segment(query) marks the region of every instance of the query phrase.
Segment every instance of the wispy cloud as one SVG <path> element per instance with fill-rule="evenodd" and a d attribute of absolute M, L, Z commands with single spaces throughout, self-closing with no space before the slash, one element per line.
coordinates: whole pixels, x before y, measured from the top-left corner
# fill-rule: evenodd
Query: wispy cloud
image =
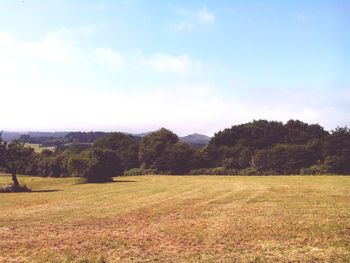
<path fill-rule="evenodd" d="M 200 22 L 204 24 L 214 23 L 213 22 L 215 21 L 215 17 L 213 13 L 209 12 L 206 8 L 204 8 L 200 10 L 196 13 Z"/>
<path fill-rule="evenodd" d="M 143 58 L 143 64 L 149 67 L 156 72 L 167 73 L 186 74 L 192 72 L 200 72 L 202 68 L 202 63 L 191 58 L 188 55 L 184 54 L 178 56 L 174 56 L 169 54 L 157 53 L 147 58 Z"/>
<path fill-rule="evenodd" d="M 86 35 L 91 35 L 95 33 L 97 29 L 97 27 L 93 25 L 85 25 L 81 27 L 80 26 L 79 31 L 82 33 Z"/>
<path fill-rule="evenodd" d="M 125 64 L 124 58 L 121 53 L 107 47 L 86 48 L 78 42 L 76 35 L 74 30 L 62 29 L 47 34 L 42 38 L 35 41 L 27 42 L 19 41 L 10 35 L 5 33 L 0 33 L 0 46 L 2 46 L 4 52 L 0 52 L 0 64 L 0 68 L 8 68 L 8 62 L 12 61 L 14 70 L 19 70 L 25 65 L 33 65 L 38 64 L 42 66 L 46 69 L 57 66 L 61 64 L 90 65 L 95 65 L 100 67 L 104 67 L 110 70 L 120 70 Z"/>
<path fill-rule="evenodd" d="M 78 39 L 74 30 L 62 29 L 45 35 L 35 41 L 22 41 L 10 34 L 0 33 L 0 90 L 2 98 L 2 108 L 9 109 L 0 120 L 0 129 L 26 130 L 31 129 L 52 130 L 91 129 L 132 131 L 131 132 L 150 130 L 165 126 L 181 134 L 197 131 L 211 135 L 217 130 L 254 119 L 286 120 L 294 118 L 313 123 L 317 122 L 329 129 L 339 125 L 349 125 L 348 115 L 350 102 L 349 86 L 342 88 L 335 86 L 316 89 L 307 88 L 273 89 L 264 89 L 260 86 L 233 84 L 231 90 L 223 94 L 223 87 L 214 84 L 210 86 L 202 77 L 200 81 L 188 78 L 194 73 L 202 71 L 203 62 L 187 53 L 157 52 L 130 54 L 108 46 L 91 47 Z M 144 78 L 131 83 L 133 91 L 113 88 L 124 85 L 114 77 L 125 74 L 136 79 L 142 73 Z M 151 79 L 158 74 L 166 80 L 155 87 L 143 80 Z M 15 108 L 11 98 L 16 98 Z M 175 75 L 177 82 L 172 84 Z M 122 70 L 123 74 L 114 74 Z"/>
<path fill-rule="evenodd" d="M 94 50 L 94 57 L 96 58 L 97 62 L 106 67 L 112 70 L 117 70 L 123 67 L 125 64 L 124 58 L 122 54 L 113 50 L 113 49 L 101 47 Z"/>
<path fill-rule="evenodd" d="M 192 31 L 196 29 L 196 25 L 193 23 L 189 21 L 184 20 L 179 22 L 175 25 L 175 29 L 178 31 Z"/>
<path fill-rule="evenodd" d="M 201 27 L 207 26 L 214 23 L 216 19 L 215 14 L 209 10 L 205 7 L 195 11 L 182 8 L 174 8 L 175 12 L 179 16 L 179 20 L 175 24 L 175 29 L 178 31 L 192 31 Z"/>

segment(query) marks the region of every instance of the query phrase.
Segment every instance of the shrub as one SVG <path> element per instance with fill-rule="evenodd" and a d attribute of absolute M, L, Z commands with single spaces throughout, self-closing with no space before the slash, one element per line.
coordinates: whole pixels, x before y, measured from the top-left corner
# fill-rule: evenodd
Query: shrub
<path fill-rule="evenodd" d="M 131 176 L 148 175 L 171 175 L 172 173 L 168 171 L 161 171 L 161 172 L 156 169 L 148 169 L 138 168 L 134 168 L 124 172 L 123 175 L 126 176 Z"/>
<path fill-rule="evenodd" d="M 314 165 L 307 168 L 305 168 L 301 169 L 300 174 L 305 175 L 318 175 L 329 174 L 331 170 L 331 167 L 327 165 L 323 164 L 319 164 L 321 165 Z"/>
<path fill-rule="evenodd" d="M 249 167 L 245 169 L 244 169 L 239 172 L 239 175 L 246 175 L 250 176 L 257 175 L 261 175 L 261 174 L 258 170 L 254 168 Z"/>
<path fill-rule="evenodd" d="M 145 169 L 144 171 L 144 175 L 156 175 L 160 173 L 156 170 L 158 169 Z"/>
<path fill-rule="evenodd" d="M 145 170 L 141 168 L 132 168 L 134 169 L 129 169 L 131 170 L 124 171 L 123 175 L 126 176 L 134 176 L 143 175 L 145 174 Z"/>
<path fill-rule="evenodd" d="M 108 150 L 93 149 L 88 151 L 83 152 L 78 155 L 71 158 L 68 165 L 68 169 L 73 176 L 77 176 L 85 178 L 89 182 L 107 182 L 112 181 L 112 176 L 122 175 L 122 169 L 121 162 L 115 152 Z"/>
<path fill-rule="evenodd" d="M 228 169 L 224 167 L 216 167 L 214 168 L 206 168 L 194 169 L 189 172 L 190 175 L 236 175 L 238 174 L 238 170 L 234 169 Z"/>

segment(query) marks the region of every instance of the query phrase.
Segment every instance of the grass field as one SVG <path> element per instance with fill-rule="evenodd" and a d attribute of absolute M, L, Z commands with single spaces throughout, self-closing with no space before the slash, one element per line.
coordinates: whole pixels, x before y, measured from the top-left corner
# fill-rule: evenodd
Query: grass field
<path fill-rule="evenodd" d="M 350 262 L 350 177 L 342 176 L 293 176 L 249 177 L 207 176 L 148 176 L 115 178 L 116 182 L 103 184 L 77 184 L 74 178 L 58 179 L 27 177 L 22 176 L 18 179 L 33 189 L 33 193 L 0 194 L 0 262 L 100 262 L 142 262 L 277 262 Z M 0 185 L 11 181 L 8 176 L 0 176 Z"/>
<path fill-rule="evenodd" d="M 48 149 L 46 150 L 54 151 L 55 149 L 55 147 L 54 146 L 48 147 L 44 147 L 39 145 L 41 144 L 30 143 L 26 143 L 25 146 L 33 148 L 35 152 L 40 153 L 44 151 L 42 150 Z"/>

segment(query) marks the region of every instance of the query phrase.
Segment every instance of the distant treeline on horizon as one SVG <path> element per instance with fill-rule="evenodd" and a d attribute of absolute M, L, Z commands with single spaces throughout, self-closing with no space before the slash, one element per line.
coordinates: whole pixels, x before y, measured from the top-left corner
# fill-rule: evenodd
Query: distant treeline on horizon
<path fill-rule="evenodd" d="M 339 127 L 330 132 L 326 130 L 318 124 L 309 124 L 296 120 L 290 120 L 285 123 L 274 121 L 258 120 L 251 122 L 233 126 L 218 132 L 211 138 L 199 134 L 195 134 L 181 138 L 165 128 L 139 136 L 116 132 L 109 133 L 99 132 L 73 132 L 64 134 L 60 137 L 51 136 L 31 137 L 28 133 L 19 137 L 19 141 L 41 144 L 43 146 L 56 146 L 54 151 L 44 150 L 40 153 L 33 153 L 32 160 L 29 164 L 22 167 L 20 172 L 24 174 L 59 177 L 78 176 L 93 179 L 89 181 L 100 181 L 101 177 L 109 177 L 121 175 L 162 174 L 255 175 L 306 174 L 350 174 L 350 130 L 346 127 Z"/>

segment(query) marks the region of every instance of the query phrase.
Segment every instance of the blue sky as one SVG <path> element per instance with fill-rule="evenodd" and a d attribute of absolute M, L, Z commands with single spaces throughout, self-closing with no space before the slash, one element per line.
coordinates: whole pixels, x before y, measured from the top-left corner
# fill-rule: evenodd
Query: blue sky
<path fill-rule="evenodd" d="M 212 135 L 216 131 L 232 125 L 261 118 L 284 121 L 293 118 L 312 123 L 319 123 L 327 129 L 350 124 L 350 1 L 145 1 L 132 0 L 110 1 L 54 1 L 14 0 L 0 2 L 0 88 L 4 112 L 0 120 L 0 128 L 6 130 L 94 130 L 142 132 L 165 126 L 181 135 L 196 132 Z"/>

